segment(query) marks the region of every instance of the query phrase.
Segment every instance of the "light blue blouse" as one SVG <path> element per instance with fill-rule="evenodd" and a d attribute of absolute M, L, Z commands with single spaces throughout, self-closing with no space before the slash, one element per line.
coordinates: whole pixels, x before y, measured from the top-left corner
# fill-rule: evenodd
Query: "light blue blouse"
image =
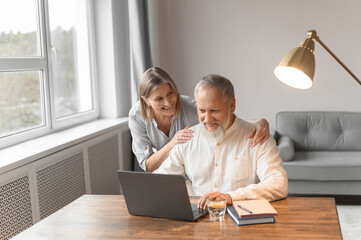
<path fill-rule="evenodd" d="M 140 105 L 139 101 L 133 106 L 129 113 L 129 121 L 128 125 L 132 136 L 132 149 L 138 161 L 141 168 L 145 170 L 146 168 L 146 159 L 152 154 L 160 149 L 170 141 L 171 141 L 176 133 L 186 127 L 195 125 L 199 123 L 197 114 L 196 103 L 194 99 L 188 96 L 183 96 L 182 94 L 181 99 L 182 102 L 180 114 L 176 118 L 172 118 L 171 129 L 170 127 L 169 137 L 164 134 L 161 130 L 157 128 L 157 124 L 155 120 L 150 121 L 146 119 L 141 115 L 140 110 Z"/>

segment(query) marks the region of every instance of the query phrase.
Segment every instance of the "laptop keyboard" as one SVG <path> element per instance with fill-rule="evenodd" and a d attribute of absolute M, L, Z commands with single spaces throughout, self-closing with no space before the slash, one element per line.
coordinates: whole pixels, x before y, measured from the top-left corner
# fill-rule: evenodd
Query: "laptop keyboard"
<path fill-rule="evenodd" d="M 198 205 L 193 205 L 192 203 L 191 208 L 192 206 L 193 216 L 196 217 L 203 215 L 208 211 L 201 209 L 200 209 L 196 206 Z"/>

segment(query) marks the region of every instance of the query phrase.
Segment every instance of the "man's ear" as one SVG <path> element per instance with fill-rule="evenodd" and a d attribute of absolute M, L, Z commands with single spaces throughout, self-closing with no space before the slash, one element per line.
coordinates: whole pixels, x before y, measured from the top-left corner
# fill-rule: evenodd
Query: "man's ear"
<path fill-rule="evenodd" d="M 234 113 L 235 111 L 236 104 L 236 100 L 234 97 L 231 101 L 230 105 L 231 109 L 231 113 Z"/>

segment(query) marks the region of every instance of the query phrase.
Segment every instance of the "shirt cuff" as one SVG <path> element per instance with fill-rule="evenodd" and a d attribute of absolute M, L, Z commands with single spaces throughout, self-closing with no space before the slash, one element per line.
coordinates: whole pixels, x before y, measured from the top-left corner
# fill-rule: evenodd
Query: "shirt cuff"
<path fill-rule="evenodd" d="M 231 197 L 233 203 L 233 201 L 243 200 L 241 194 L 240 194 L 236 191 L 231 191 L 226 193 Z"/>
<path fill-rule="evenodd" d="M 146 162 L 147 158 L 148 158 L 154 153 L 151 147 L 147 146 L 145 146 L 145 151 L 143 153 L 141 158 L 137 158 L 139 163 L 139 165 L 146 173 Z"/>

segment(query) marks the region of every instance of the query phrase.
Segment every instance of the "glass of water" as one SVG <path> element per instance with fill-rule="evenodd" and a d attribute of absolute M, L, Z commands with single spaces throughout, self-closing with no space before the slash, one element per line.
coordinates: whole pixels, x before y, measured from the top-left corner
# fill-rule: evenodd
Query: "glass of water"
<path fill-rule="evenodd" d="M 211 221 L 223 221 L 226 209 L 227 199 L 225 198 L 217 198 L 215 199 L 207 199 L 207 205 L 210 218 Z"/>

